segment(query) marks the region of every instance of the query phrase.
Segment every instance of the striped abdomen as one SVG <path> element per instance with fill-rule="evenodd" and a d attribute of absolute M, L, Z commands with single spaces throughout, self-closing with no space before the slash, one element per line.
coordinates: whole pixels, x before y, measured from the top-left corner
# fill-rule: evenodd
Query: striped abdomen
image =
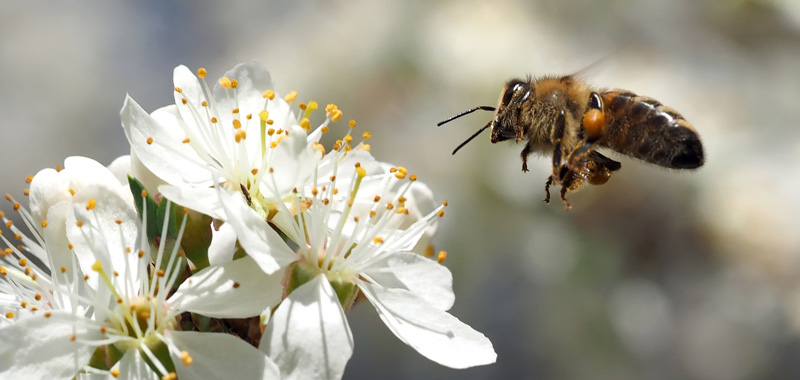
<path fill-rule="evenodd" d="M 639 159 L 665 167 L 679 169 L 692 169 L 702 166 L 704 162 L 703 147 L 695 130 L 682 116 L 672 109 L 651 98 L 640 96 L 633 93 L 621 91 L 610 91 L 602 94 L 606 125 L 603 138 L 599 141 L 600 145 Z"/>

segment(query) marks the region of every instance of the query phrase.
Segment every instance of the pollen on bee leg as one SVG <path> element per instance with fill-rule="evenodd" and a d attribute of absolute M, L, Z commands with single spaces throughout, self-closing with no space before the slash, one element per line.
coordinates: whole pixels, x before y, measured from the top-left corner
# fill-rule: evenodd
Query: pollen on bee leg
<path fill-rule="evenodd" d="M 604 118 L 604 114 L 602 111 L 595 109 L 589 109 L 584 115 L 583 119 L 583 123 L 587 136 L 588 140 L 595 140 L 601 137 L 604 131 L 605 123 Z"/>

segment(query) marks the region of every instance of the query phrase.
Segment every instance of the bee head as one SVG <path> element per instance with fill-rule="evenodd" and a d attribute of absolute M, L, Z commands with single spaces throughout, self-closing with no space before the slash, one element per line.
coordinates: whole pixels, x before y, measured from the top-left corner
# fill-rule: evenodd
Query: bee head
<path fill-rule="evenodd" d="M 530 80 L 526 81 L 521 79 L 516 78 L 507 82 L 501 93 L 495 117 L 491 123 L 492 132 L 491 135 L 491 142 L 494 143 L 518 138 L 516 125 L 521 106 L 530 96 L 532 91 L 530 84 Z"/>

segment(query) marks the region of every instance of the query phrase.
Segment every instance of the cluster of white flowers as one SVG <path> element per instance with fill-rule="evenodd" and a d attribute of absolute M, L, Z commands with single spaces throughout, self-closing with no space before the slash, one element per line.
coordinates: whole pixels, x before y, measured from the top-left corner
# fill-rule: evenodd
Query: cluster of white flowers
<path fill-rule="evenodd" d="M 0 262 L 0 378 L 23 379 L 123 378 L 128 379 L 340 379 L 353 352 L 353 341 L 346 314 L 359 301 L 367 300 L 394 335 L 430 360 L 455 369 L 494 363 L 496 356 L 489 339 L 446 312 L 454 303 L 451 272 L 441 264 L 446 253 L 434 254 L 429 242 L 447 203 L 435 204 L 431 191 L 405 168 L 378 162 L 371 156 L 368 131 L 354 138 L 355 122 L 351 120 L 346 133 L 327 150 L 320 140 L 343 115 L 336 105 L 327 105 L 322 125 L 312 130 L 310 118 L 319 106 L 314 102 L 296 104 L 296 92 L 278 97 L 267 71 L 255 61 L 236 66 L 210 87 L 205 80 L 206 71 L 177 67 L 174 72 L 175 103 L 149 114 L 128 96 L 120 115 L 132 150 L 107 168 L 88 158 L 70 157 L 58 170 L 46 169 L 29 178 L 29 208 L 6 196 L 25 223 L 25 233 L 5 217 L 0 237 L 5 245 Z"/>

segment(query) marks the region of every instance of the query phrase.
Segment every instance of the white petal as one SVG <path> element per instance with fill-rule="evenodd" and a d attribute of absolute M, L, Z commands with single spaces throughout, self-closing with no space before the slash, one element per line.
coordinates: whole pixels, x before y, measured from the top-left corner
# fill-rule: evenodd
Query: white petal
<path fill-rule="evenodd" d="M 111 368 L 119 370 L 119 377 L 116 379 L 127 380 L 157 380 L 161 378 L 146 363 L 139 350 L 135 350 L 131 349 L 126 352 L 120 361 Z"/>
<path fill-rule="evenodd" d="M 270 167 L 275 170 L 268 175 L 274 176 L 278 191 L 276 195 L 271 181 L 265 181 L 260 189 L 267 194 L 273 194 L 273 198 L 282 198 L 295 188 L 302 189 L 308 184 L 322 157 L 322 152 L 316 148 L 307 144 L 305 131 L 298 126 L 291 126 L 289 135 L 283 139 L 273 151 L 270 162 Z"/>
<path fill-rule="evenodd" d="M 434 362 L 453 368 L 465 368 L 493 363 L 497 360 L 491 343 L 485 336 L 446 312 L 432 306 L 411 292 L 399 289 L 385 289 L 359 280 L 359 286 L 366 296 L 376 309 L 380 317 L 391 331 L 401 340 Z"/>
<path fill-rule="evenodd" d="M 238 106 L 243 114 L 253 113 L 254 118 L 263 107 L 265 101 L 262 95 L 265 90 L 275 88 L 269 73 L 265 66 L 260 62 L 254 60 L 236 65 L 233 69 L 226 72 L 224 76 L 238 81 L 237 90 Z M 219 101 L 230 98 L 225 93 L 227 89 L 223 89 L 217 82 L 214 87 L 213 91 L 215 99 Z M 236 107 L 232 104 L 228 109 L 232 109 Z"/>
<path fill-rule="evenodd" d="M 69 201 L 71 197 L 69 190 L 69 179 L 53 169 L 48 168 L 40 171 L 34 176 L 30 185 L 29 202 L 30 211 L 37 226 L 41 225 L 42 221 L 47 219 L 47 214 L 50 207 L 62 201 Z"/>
<path fill-rule="evenodd" d="M 47 264 L 53 269 L 64 267 L 69 269 L 64 274 L 59 270 L 54 270 L 51 275 L 58 276 L 61 281 L 66 281 L 71 282 L 74 270 L 72 257 L 74 254 L 69 247 L 69 241 L 67 237 L 67 217 L 72 211 L 72 206 L 70 202 L 61 202 L 50 208 L 48 215 L 48 227 L 43 229 L 43 234 L 47 251 L 47 256 L 50 260 Z"/>
<path fill-rule="evenodd" d="M 212 241 L 208 249 L 208 257 L 210 265 L 218 265 L 233 261 L 233 256 L 236 250 L 236 234 L 231 225 L 227 223 L 225 223 L 218 228 L 212 228 Z"/>
<path fill-rule="evenodd" d="M 253 258 L 261 269 L 266 273 L 270 274 L 297 260 L 298 256 L 288 246 L 278 234 L 268 225 L 266 221 L 247 205 L 241 194 L 236 194 L 220 191 L 219 195 L 226 215 L 225 221 L 231 225 L 236 232 L 239 242 L 249 256 Z"/>
<path fill-rule="evenodd" d="M 280 376 L 278 368 L 273 361 L 261 352 L 242 340 L 228 334 L 218 333 L 182 332 L 169 330 L 164 333 L 167 338 L 179 351 L 187 351 L 193 362 L 188 366 L 184 365 L 176 352 L 170 351 L 179 379 L 278 379 Z"/>
<path fill-rule="evenodd" d="M 131 174 L 131 155 L 123 155 L 114 160 L 108 167 L 108 169 L 117 179 L 121 185 L 128 186 L 128 175 Z"/>
<path fill-rule="evenodd" d="M 410 252 L 395 252 L 376 262 L 361 271 L 383 288 L 397 288 L 407 290 L 420 297 L 433 306 L 441 310 L 448 310 L 452 307 L 455 297 L 452 288 L 452 275 L 449 269 L 435 261 Z"/>
<path fill-rule="evenodd" d="M 77 192 L 85 187 L 98 184 L 110 187 L 115 187 L 120 184 L 115 175 L 107 168 L 93 159 L 77 156 L 73 156 L 65 159 L 65 167 L 60 173 L 67 176 L 70 181 L 70 187 Z"/>
<path fill-rule="evenodd" d="M 176 185 L 211 186 L 211 178 L 207 165 L 188 144 L 181 143 L 184 138 L 174 106 L 166 107 L 156 111 L 153 116 L 148 114 L 129 96 L 127 95 L 120 115 L 126 135 L 131 145 L 131 150 L 151 172 L 166 182 Z M 152 138 L 152 142 L 148 144 L 148 138 Z M 155 120 L 155 116 L 159 116 L 159 120 Z"/>
<path fill-rule="evenodd" d="M 245 318 L 258 315 L 267 308 L 277 305 L 280 301 L 283 290 L 281 283 L 283 272 L 277 272 L 271 275 L 266 275 L 250 257 L 245 257 L 220 266 L 213 266 L 205 268 L 186 279 L 168 301 L 171 307 L 178 309 L 216 318 Z"/>
<path fill-rule="evenodd" d="M 130 278 L 138 281 L 139 259 L 136 254 L 124 254 L 125 247 L 133 249 L 138 243 L 139 223 L 137 213 L 133 205 L 121 195 L 113 190 L 106 187 L 97 185 L 83 189 L 72 198 L 73 213 L 67 215 L 67 237 L 74 246 L 74 251 L 84 274 L 93 274 L 92 265 L 99 260 L 108 272 L 116 271 L 123 276 L 113 278 L 121 280 Z M 92 288 L 97 289 L 98 276 L 90 276 L 88 283 Z M 96 201 L 93 209 L 87 210 L 87 204 L 91 198 Z M 83 226 L 78 226 L 77 221 L 81 221 Z M 117 224 L 118 219 L 121 223 Z"/>
<path fill-rule="evenodd" d="M 284 379 L 341 379 L 347 362 L 353 353 L 353 339 L 343 310 L 335 293 L 325 277 L 321 275 L 296 289 L 280 304 L 266 328 L 259 347 L 278 364 Z"/>
<path fill-rule="evenodd" d="M 177 204 L 207 215 L 213 218 L 222 220 L 226 219 L 217 191 L 213 188 L 205 187 L 174 186 L 170 185 L 163 185 L 158 187 L 158 191 L 167 198 Z M 224 189 L 220 191 L 228 191 Z"/>
<path fill-rule="evenodd" d="M 88 339 L 100 339 L 99 326 L 88 330 L 82 318 L 67 313 L 53 312 L 48 319 L 42 314 L 20 320 L 0 329 L 0 379 L 72 379 L 81 368 L 87 364 L 94 348 L 79 342 Z M 70 340 L 73 336 L 77 337 L 76 341 Z"/>

